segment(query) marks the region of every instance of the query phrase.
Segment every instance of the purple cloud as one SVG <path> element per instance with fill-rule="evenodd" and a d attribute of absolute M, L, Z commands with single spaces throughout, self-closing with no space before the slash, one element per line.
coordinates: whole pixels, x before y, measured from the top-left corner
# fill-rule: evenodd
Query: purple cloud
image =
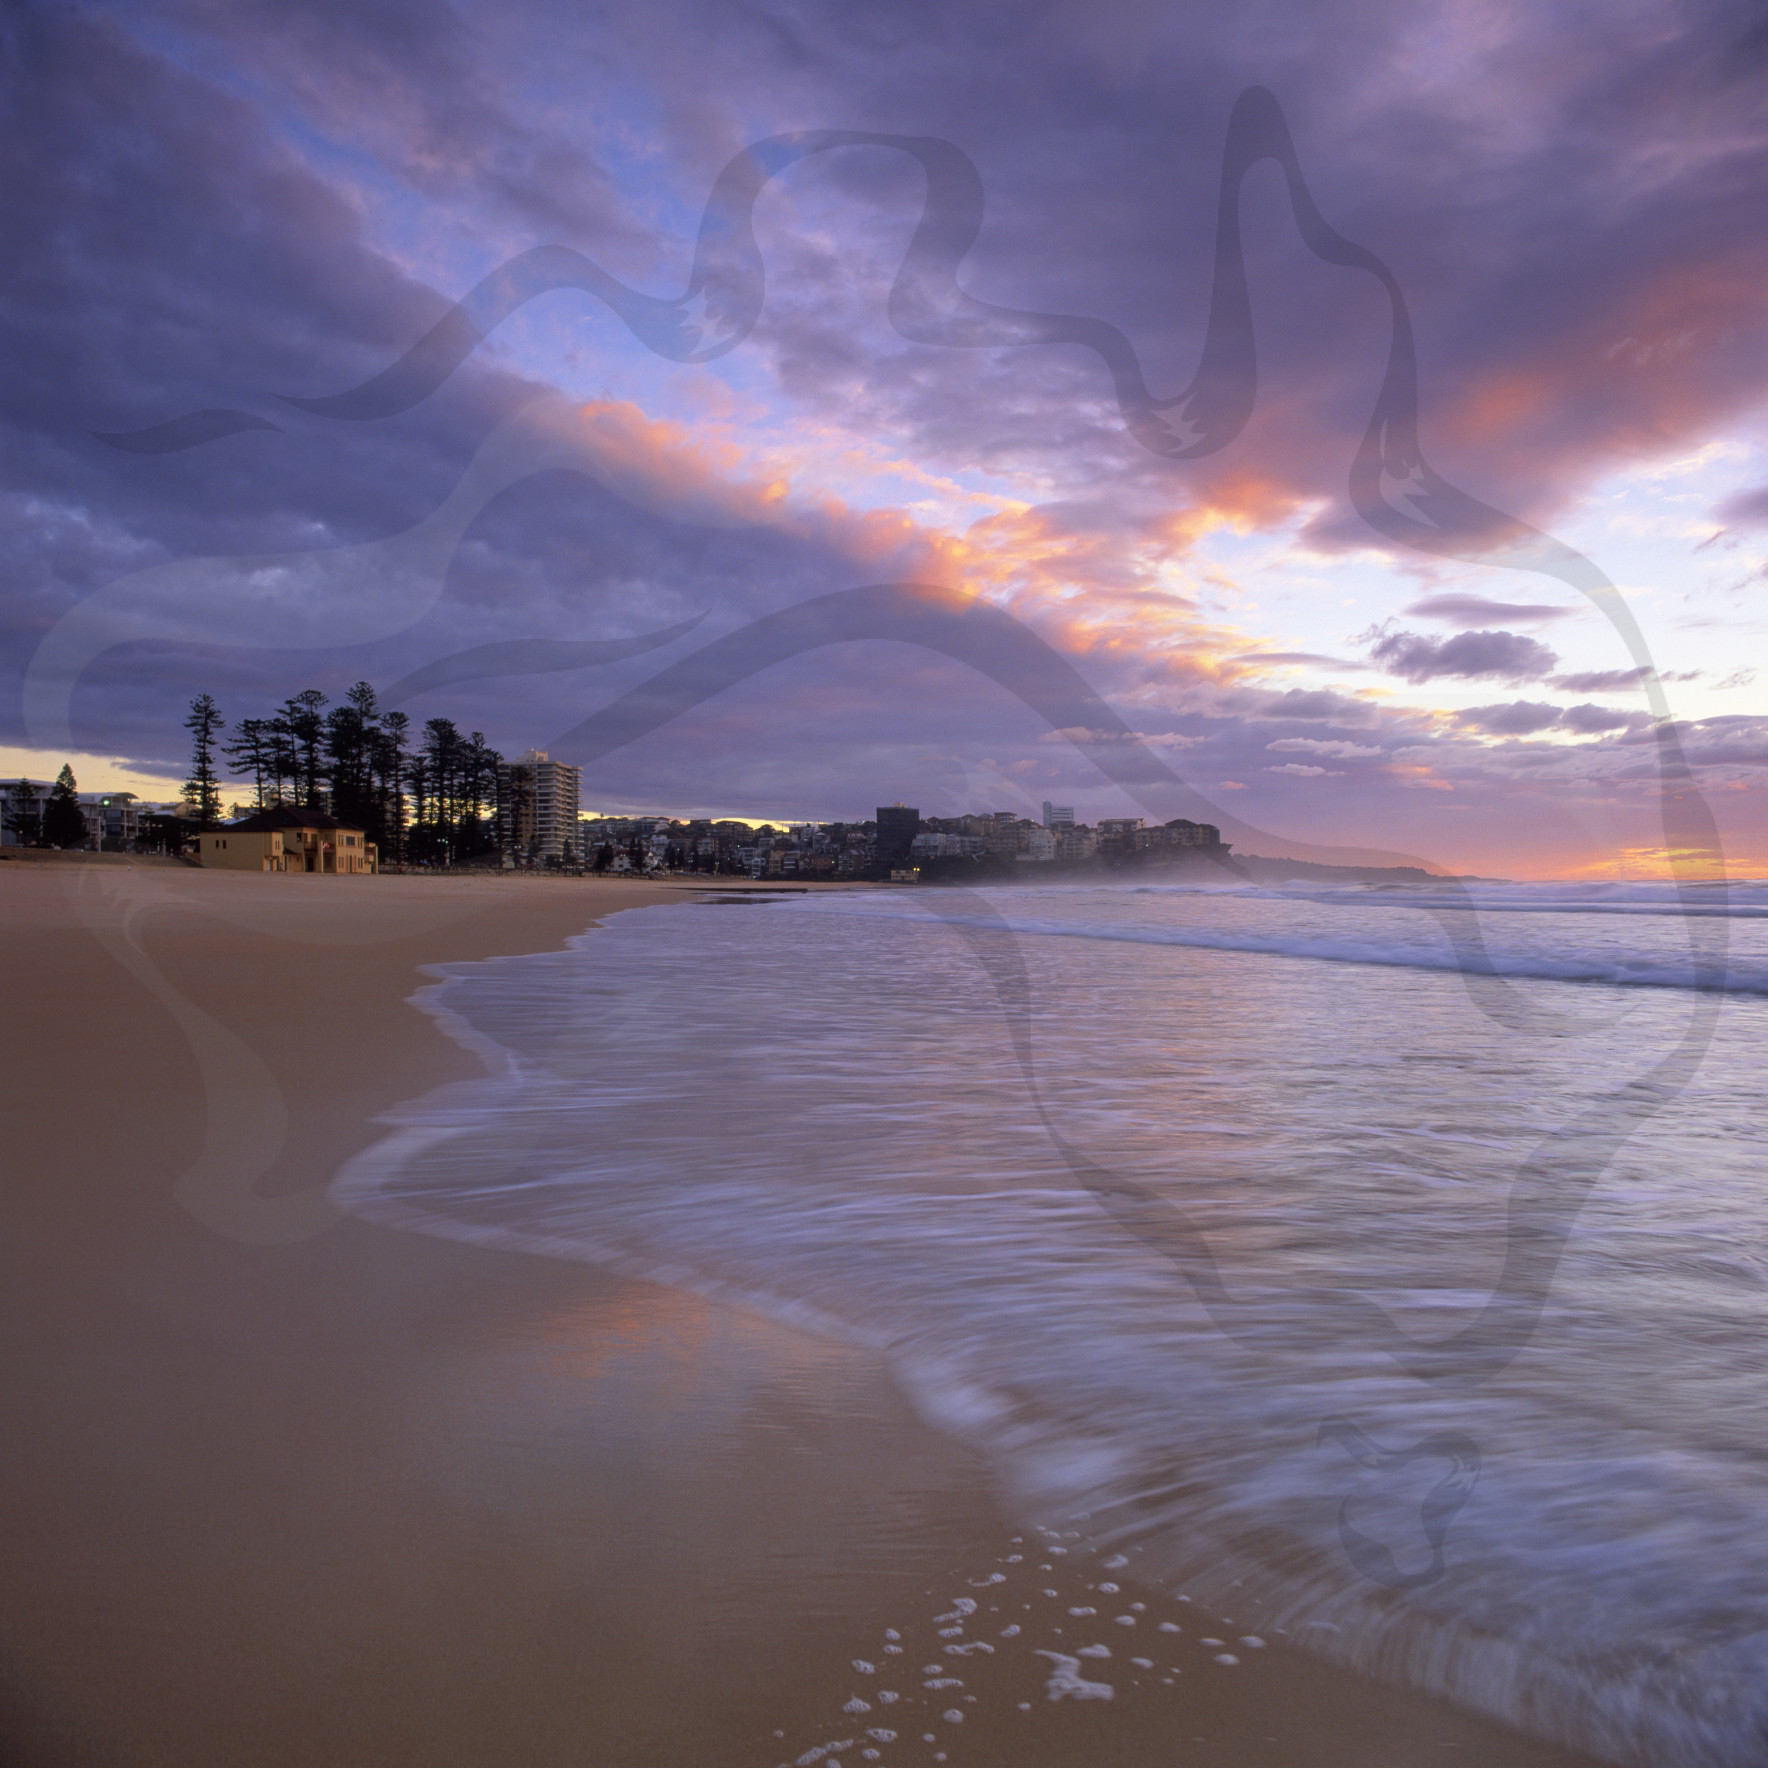
<path fill-rule="evenodd" d="M 1450 593 L 1429 597 L 1408 606 L 1405 612 L 1419 616 L 1463 623 L 1479 621 L 1546 622 L 1571 617 L 1585 611 L 1582 607 L 1562 605 L 1500 602 L 1468 594 Z"/>
<path fill-rule="evenodd" d="M 1637 712 L 1622 712 L 1588 703 L 1565 709 L 1561 721 L 1563 727 L 1581 734 L 1591 735 L 1614 730 L 1644 728 L 1650 723 L 1647 715 Z"/>
<path fill-rule="evenodd" d="M 1548 675 L 1557 661 L 1557 653 L 1533 638 L 1502 630 L 1481 630 L 1460 633 L 1440 642 L 1405 631 L 1388 632 L 1375 641 L 1369 655 L 1391 673 L 1416 685 L 1441 677 L 1517 681 L 1536 680 Z"/>
<path fill-rule="evenodd" d="M 1463 727 L 1495 735 L 1514 736 L 1531 735 L 1559 724 L 1562 708 L 1549 703 L 1518 700 L 1513 702 L 1470 708 L 1455 714 L 1456 722 Z"/>
<path fill-rule="evenodd" d="M 1768 486 L 1737 493 L 1721 502 L 1714 512 L 1717 518 L 1729 525 L 1755 527 L 1768 525 Z"/>

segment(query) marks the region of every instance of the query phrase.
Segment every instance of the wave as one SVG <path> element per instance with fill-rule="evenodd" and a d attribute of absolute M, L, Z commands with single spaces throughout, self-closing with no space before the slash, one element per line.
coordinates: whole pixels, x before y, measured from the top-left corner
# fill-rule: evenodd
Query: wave
<path fill-rule="evenodd" d="M 1489 886 L 1457 893 L 1434 891 L 1428 887 L 1402 883 L 1331 886 L 1273 885 L 1248 887 L 1172 884 L 1134 886 L 1134 894 L 1156 896 L 1215 895 L 1249 900 L 1302 901 L 1332 906 L 1409 908 L 1423 910 L 1466 910 L 1484 914 L 1537 913 L 1741 919 L 1768 918 L 1768 885 L 1753 881 L 1710 885 L 1636 884 L 1591 886 L 1519 885 L 1503 891 Z"/>
<path fill-rule="evenodd" d="M 1746 1137 L 1713 1111 L 1667 1128 L 1652 1208 L 1593 1220 L 1527 1364 L 1469 1391 L 1416 1382 L 1334 1329 L 1319 1279 L 1380 1284 L 1388 1255 L 1407 1260 L 1409 1329 L 1429 1333 L 1478 1304 L 1512 1158 L 1538 1135 L 1512 1063 L 1490 1064 L 1484 1021 L 1413 1028 L 1414 1081 L 1388 1061 L 1381 1014 L 1356 1012 L 1352 980 L 1330 984 L 1344 1023 L 1330 1100 L 1317 1083 L 1285 1092 L 1286 1028 L 1322 1002 L 1322 988 L 1291 972 L 1268 1026 L 1221 1024 L 1207 1075 L 1177 1085 L 1168 1052 L 1196 1003 L 1165 987 L 1071 1004 L 1040 1029 L 1062 1083 L 1053 1107 L 1108 1162 L 1136 1122 L 1185 1196 L 1228 1214 L 1220 1242 L 1252 1331 L 1231 1340 L 1189 1303 L 1167 1257 L 1121 1232 L 1030 1123 L 1013 1058 L 988 1001 L 953 984 L 949 948 L 919 937 L 923 907 L 852 921 L 854 901 L 823 896 L 731 919 L 681 905 L 626 914 L 562 952 L 449 967 L 420 1001 L 489 1071 L 392 1114 L 393 1134 L 340 1172 L 332 1195 L 344 1208 L 387 1225 L 594 1264 L 738 1303 L 883 1354 L 924 1416 L 982 1454 L 1016 1513 L 1061 1526 L 1084 1549 L 1132 1555 L 1136 1577 L 1376 1675 L 1422 1687 L 1547 1736 L 1655 1768 L 1753 1768 L 1762 1758 L 1768 1631 L 1753 1338 L 1727 1328 L 1755 1292 L 1702 1274 L 1701 1258 L 1734 1247 L 1760 1214 Z M 1452 1438 L 1477 1442 L 1484 1466 L 1449 1535 L 1447 1573 L 1408 1588 L 1359 1575 L 1341 1548 L 1343 1503 L 1409 1567 L 1422 1557 L 1416 1492 L 1386 1472 Z M 1536 1116 L 1599 1083 L 1588 1049 L 1559 1040 L 1535 1046 Z M 1157 1063 L 1131 1097 L 1135 1064 L 1115 1059 L 1088 1082 L 1088 1052 L 1141 1016 Z M 1741 1047 L 1739 1101 L 1754 1085 Z"/>
<path fill-rule="evenodd" d="M 1200 949 L 1360 965 L 1401 968 L 1495 977 L 1768 996 L 1768 966 L 1730 962 L 1723 971 L 1688 961 L 1618 954 L 1498 953 L 1483 951 L 1457 955 L 1454 951 L 1331 936 L 1259 933 L 1211 928 L 1067 922 L 1026 916 L 975 916 L 939 911 L 937 919 L 950 924 L 1011 931 L 1020 935 Z M 819 906 L 818 912 L 900 921 L 906 916 L 879 909 Z"/>

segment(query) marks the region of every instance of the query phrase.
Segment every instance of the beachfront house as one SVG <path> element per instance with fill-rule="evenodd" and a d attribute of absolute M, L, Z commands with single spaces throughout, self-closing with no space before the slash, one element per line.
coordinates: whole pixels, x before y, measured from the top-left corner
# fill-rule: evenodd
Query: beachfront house
<path fill-rule="evenodd" d="M 199 858 L 204 867 L 262 872 L 297 872 L 331 874 L 373 873 L 378 870 L 377 848 L 362 832 L 316 810 L 279 804 L 200 835 Z"/>

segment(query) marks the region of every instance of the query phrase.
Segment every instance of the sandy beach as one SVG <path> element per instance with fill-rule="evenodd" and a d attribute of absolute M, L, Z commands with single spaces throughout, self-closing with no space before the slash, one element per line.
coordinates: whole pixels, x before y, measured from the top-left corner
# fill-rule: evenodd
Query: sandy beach
<path fill-rule="evenodd" d="M 932 1721 L 924 1696 L 879 1703 L 890 1633 L 910 1689 L 954 1597 L 987 1604 L 1024 1574 L 1079 1601 L 1098 1569 L 1049 1559 L 997 1505 L 974 1458 L 921 1424 L 872 1355 L 656 1284 L 366 1224 L 333 1210 L 324 1191 L 339 1165 L 378 1138 L 377 1114 L 478 1068 L 409 1002 L 427 964 L 550 949 L 617 909 L 691 898 L 689 885 L 528 877 L 322 878 L 206 874 L 175 866 L 0 864 L 6 1012 L 6 1454 L 0 1478 L 0 1759 L 21 1768 L 361 1764 L 770 1768 L 822 1749 L 840 1758 L 1085 1768 L 1173 1761 L 1371 1768 L 1456 1760 L 1503 1768 L 1584 1761 L 1419 1696 L 1361 1681 L 1270 1640 L 1213 1669 L 1193 1609 L 1154 1673 L 1110 1702 L 1048 1699 L 1049 1661 L 1003 1653 L 967 1667 L 962 1721 Z M 1144 1637 L 1179 1606 L 1142 1590 Z"/>

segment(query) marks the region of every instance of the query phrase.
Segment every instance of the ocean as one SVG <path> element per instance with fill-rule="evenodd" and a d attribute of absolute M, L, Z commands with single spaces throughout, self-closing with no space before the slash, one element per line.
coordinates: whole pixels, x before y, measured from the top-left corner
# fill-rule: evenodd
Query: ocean
<path fill-rule="evenodd" d="M 1616 1760 L 1708 1767 L 1768 1761 L 1768 1147 L 1759 1110 L 1768 1028 L 1768 885 L 1544 884 L 1229 887 L 1147 881 L 1071 887 L 863 890 L 692 901 L 622 913 L 560 951 L 444 967 L 419 1002 L 486 1063 L 486 1075 L 410 1103 L 333 1187 L 343 1206 L 380 1223 L 592 1263 L 727 1299 L 879 1351 L 921 1414 L 983 1455 L 1010 1514 L 1150 1587 L 1231 1611 L 1238 1624 Z"/>

